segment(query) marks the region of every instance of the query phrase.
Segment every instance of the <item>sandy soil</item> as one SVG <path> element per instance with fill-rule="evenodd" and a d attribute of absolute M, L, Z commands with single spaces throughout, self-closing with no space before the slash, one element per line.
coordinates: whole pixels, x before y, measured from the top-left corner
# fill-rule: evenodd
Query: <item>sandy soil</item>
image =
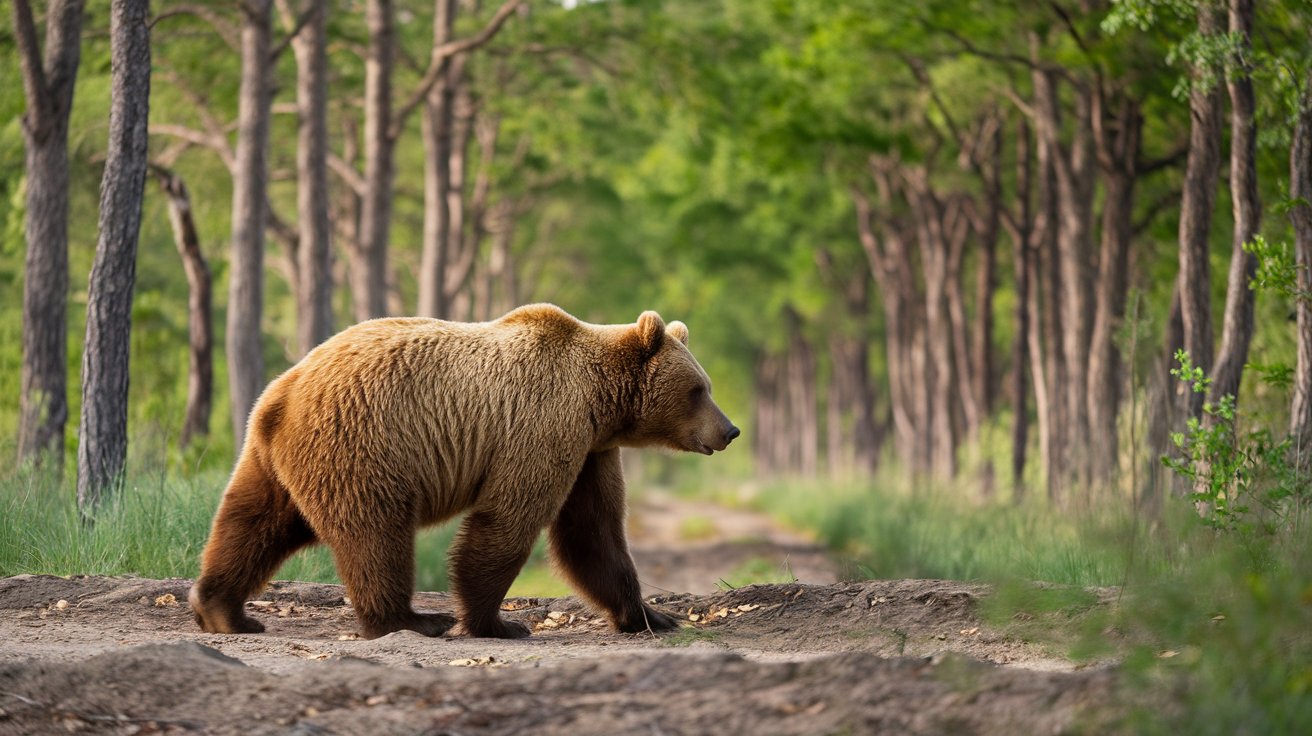
<path fill-rule="evenodd" d="M 504 615 L 532 626 L 534 636 L 515 641 L 425 637 L 404 631 L 374 641 L 358 640 L 353 614 L 340 586 L 278 581 L 248 607 L 269 627 L 262 635 L 218 636 L 199 632 L 185 603 L 189 581 L 110 577 L 20 576 L 0 579 L 0 733 L 433 734 L 530 733 L 612 734 L 863 733 L 1057 733 L 1098 729 L 1112 717 L 1114 671 L 1100 667 L 1081 670 L 993 629 L 979 618 L 975 604 L 990 591 L 984 586 L 933 580 L 835 582 L 833 565 L 808 541 L 779 531 L 757 516 L 705 508 L 719 530 L 701 541 L 672 541 L 666 516 L 687 516 L 666 498 L 635 514 L 634 554 L 648 590 L 691 589 L 694 593 L 654 593 L 648 599 L 685 619 L 684 629 L 662 636 L 617 634 L 575 598 L 508 599 Z M 716 581 L 749 559 L 777 560 L 802 582 L 717 589 Z M 417 609 L 453 612 L 446 594 L 418 593 Z"/>

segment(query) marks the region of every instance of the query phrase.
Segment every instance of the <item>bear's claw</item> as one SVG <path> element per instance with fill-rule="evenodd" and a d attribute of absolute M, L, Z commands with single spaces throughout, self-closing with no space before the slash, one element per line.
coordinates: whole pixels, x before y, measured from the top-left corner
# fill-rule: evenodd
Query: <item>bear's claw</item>
<path fill-rule="evenodd" d="M 370 624 L 362 621 L 362 634 L 365 638 L 373 639 L 393 633 L 400 630 L 410 630 L 429 637 L 437 637 L 442 635 L 452 628 L 455 623 L 455 618 L 446 614 L 434 613 L 428 614 L 413 612 L 387 621 Z"/>
<path fill-rule="evenodd" d="M 522 623 L 506 620 L 499 617 L 494 622 L 480 627 L 476 631 L 464 623 L 457 624 L 450 632 L 452 636 L 466 636 L 477 638 L 518 639 L 530 636 L 530 629 Z"/>
<path fill-rule="evenodd" d="M 645 604 L 643 608 L 644 616 L 637 616 L 628 621 L 619 623 L 617 627 L 622 633 L 638 633 L 648 631 L 666 631 L 678 628 L 678 622 L 672 617 Z"/>

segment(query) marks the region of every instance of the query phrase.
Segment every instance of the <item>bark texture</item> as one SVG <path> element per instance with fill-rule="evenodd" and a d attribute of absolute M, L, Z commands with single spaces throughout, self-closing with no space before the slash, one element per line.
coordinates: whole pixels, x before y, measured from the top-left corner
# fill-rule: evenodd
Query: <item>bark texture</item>
<path fill-rule="evenodd" d="M 1221 156 L 1223 106 L 1219 86 L 1209 83 L 1210 75 L 1206 70 L 1195 69 L 1190 96 L 1191 127 L 1179 226 L 1179 246 L 1181 311 L 1184 334 L 1184 350 L 1188 352 L 1194 364 L 1210 376 L 1213 364 L 1213 342 L 1210 285 L 1209 236 Z M 1221 30 L 1217 13 L 1210 3 L 1200 3 L 1198 10 L 1198 32 L 1205 36 L 1215 35 Z M 1203 394 L 1188 392 L 1181 397 L 1186 416 L 1197 417 L 1202 414 Z"/>
<path fill-rule="evenodd" d="M 356 321 L 387 316 L 387 273 L 392 197 L 394 140 L 390 134 L 393 116 L 392 83 L 395 49 L 395 12 L 392 0 L 368 0 L 365 11 L 369 40 L 365 64 L 364 121 L 364 150 L 365 170 L 358 240 L 352 253 L 351 272 L 352 296 Z"/>
<path fill-rule="evenodd" d="M 1091 480 L 1103 487 L 1114 475 L 1118 466 L 1117 445 L 1117 425 L 1123 380 L 1122 360 L 1115 343 L 1115 336 L 1123 321 L 1127 294 L 1130 245 L 1133 238 L 1133 214 L 1141 134 L 1143 121 L 1137 101 L 1123 96 L 1114 115 L 1107 120 L 1101 112 L 1096 117 L 1100 127 L 1097 136 L 1099 166 L 1104 187 L 1100 249 L 1097 280 L 1094 292 L 1094 314 L 1087 359 L 1088 371 L 1087 405 L 1090 430 L 1088 448 Z"/>
<path fill-rule="evenodd" d="M 127 416 L 132 299 L 148 150 L 148 118 L 151 62 L 148 0 L 113 0 L 110 10 L 111 60 L 111 98 L 108 153 L 101 186 L 98 243 L 89 282 L 85 345 L 82 366 L 82 398 L 78 463 L 78 506 L 83 515 L 88 517 L 101 502 L 121 484 L 127 449 Z"/>
<path fill-rule="evenodd" d="M 67 391 L 67 329 L 66 318 L 68 286 L 68 123 L 79 61 L 83 0 L 52 0 L 47 8 L 43 57 L 29 0 L 12 0 L 14 32 L 20 55 L 27 110 L 22 121 L 25 145 L 25 241 L 20 418 L 17 441 L 19 461 L 42 464 L 62 473 L 64 434 L 68 414 Z"/>
<path fill-rule="evenodd" d="M 230 389 L 230 406 L 236 448 L 243 446 L 248 415 L 264 384 L 264 366 L 261 337 L 267 188 L 267 161 L 271 97 L 270 83 L 271 0 L 253 0 L 243 5 L 244 22 L 241 30 L 242 74 L 239 91 L 238 132 L 233 189 L 231 258 L 226 342 Z"/>
<path fill-rule="evenodd" d="M 298 134 L 297 161 L 298 198 L 297 331 L 298 354 L 302 356 L 333 334 L 332 292 L 333 288 L 331 228 L 329 214 L 327 110 L 328 80 L 326 53 L 328 0 L 311 0 L 311 6 L 304 11 L 312 14 L 292 42 L 298 70 L 297 82 Z"/>
<path fill-rule="evenodd" d="M 208 436 L 213 394 L 213 354 L 212 283 L 211 271 L 200 247 L 200 240 L 194 221 L 189 194 L 184 182 L 174 171 L 156 167 L 155 174 L 168 200 L 170 222 L 176 247 L 182 259 L 189 290 L 188 309 L 189 353 L 188 390 L 185 417 L 179 445 L 184 449 L 195 439 Z"/>
<path fill-rule="evenodd" d="M 1296 462 L 1304 469 L 1312 468 L 1312 204 L 1312 134 L 1312 75 L 1306 82 L 1299 103 L 1299 109 L 1291 150 L 1290 176 L 1292 197 L 1299 202 L 1290 208 L 1290 216 L 1294 226 L 1298 297 L 1296 301 L 1297 337 L 1297 353 L 1291 414 L 1290 434 L 1294 441 Z"/>
<path fill-rule="evenodd" d="M 1254 0 L 1231 0 L 1229 7 L 1229 31 L 1239 44 L 1236 54 L 1228 66 L 1227 85 L 1231 106 L 1230 186 L 1234 223 L 1232 249 L 1220 345 L 1212 375 L 1213 381 L 1209 399 L 1214 402 L 1227 395 L 1238 397 L 1242 375 L 1254 329 L 1255 294 L 1250 287 L 1257 265 L 1257 258 L 1244 250 L 1244 245 L 1252 241 L 1260 229 L 1261 209 L 1257 181 L 1256 158 L 1256 105 L 1251 73 L 1251 42 Z"/>

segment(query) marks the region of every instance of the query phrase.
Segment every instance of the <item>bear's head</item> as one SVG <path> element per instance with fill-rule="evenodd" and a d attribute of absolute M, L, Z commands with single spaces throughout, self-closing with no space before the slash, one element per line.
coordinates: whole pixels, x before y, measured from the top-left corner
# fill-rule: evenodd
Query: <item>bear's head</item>
<path fill-rule="evenodd" d="M 626 444 L 663 446 L 672 449 L 708 454 L 725 449 L 741 432 L 712 400 L 709 378 L 687 347 L 689 336 L 687 327 L 681 322 L 671 322 L 668 326 L 656 312 L 648 311 L 641 314 L 629 337 L 631 344 L 636 344 L 642 362 L 641 379 L 633 425 Z"/>

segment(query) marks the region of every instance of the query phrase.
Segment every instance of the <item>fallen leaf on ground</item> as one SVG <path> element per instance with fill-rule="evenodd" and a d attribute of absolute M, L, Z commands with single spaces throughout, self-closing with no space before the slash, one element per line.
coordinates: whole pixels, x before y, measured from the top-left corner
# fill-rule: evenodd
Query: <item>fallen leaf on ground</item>
<path fill-rule="evenodd" d="M 451 666 L 470 667 L 495 665 L 499 664 L 492 655 L 485 657 L 481 657 L 451 660 L 448 664 Z"/>
<path fill-rule="evenodd" d="M 154 599 L 154 606 L 159 607 L 173 606 L 177 605 L 177 600 L 175 596 L 171 594 L 164 594 L 159 596 Z"/>

